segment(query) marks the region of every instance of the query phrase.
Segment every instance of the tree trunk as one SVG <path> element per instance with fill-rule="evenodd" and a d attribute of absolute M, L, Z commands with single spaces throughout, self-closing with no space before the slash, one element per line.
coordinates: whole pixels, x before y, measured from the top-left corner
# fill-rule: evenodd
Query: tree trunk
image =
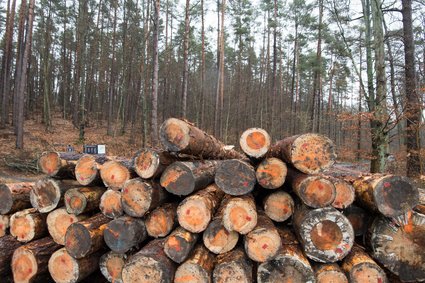
<path fill-rule="evenodd" d="M 131 160 L 112 160 L 104 163 L 100 170 L 100 175 L 103 182 L 108 189 L 118 190 L 123 188 L 126 182 L 132 178 L 136 177 L 136 174 L 133 169 L 133 165 Z"/>
<path fill-rule="evenodd" d="M 247 162 L 240 160 L 232 159 L 222 161 L 217 169 L 215 176 L 215 182 L 219 188 L 227 194 L 236 196 L 248 194 L 253 190 L 256 183 L 256 178 L 255 171 L 254 167 Z"/>
<path fill-rule="evenodd" d="M 85 186 L 97 184 L 101 184 L 100 170 L 101 166 L 110 159 L 108 157 L 101 155 L 96 156 L 89 154 L 85 154 L 79 158 L 75 166 L 74 170 L 76 179 L 81 185 Z"/>
<path fill-rule="evenodd" d="M 36 239 L 43 237 L 47 234 L 46 214 L 42 214 L 38 212 L 34 208 L 30 208 L 17 212 L 11 216 L 10 221 L 10 234 L 15 237 L 21 242 L 29 242 Z"/>
<path fill-rule="evenodd" d="M 153 29 L 153 64 L 152 62 L 153 67 L 152 88 L 152 97 L 151 120 L 151 142 L 154 146 L 158 144 L 158 120 L 157 116 L 158 111 L 157 106 L 158 108 L 158 83 L 159 85 L 158 76 L 159 67 L 158 48 L 158 35 L 160 28 L 159 16 L 160 8 L 160 0 L 154 0 L 154 6 Z"/>
<path fill-rule="evenodd" d="M 146 228 L 148 235 L 155 238 L 164 237 L 168 235 L 175 227 L 177 224 L 177 209 L 178 203 L 168 203 L 160 206 L 155 209 L 146 216 L 145 222 Z"/>
<path fill-rule="evenodd" d="M 242 247 L 240 247 L 233 250 L 223 254 L 217 256 L 216 260 L 216 264 L 214 268 L 213 275 L 213 282 L 253 282 L 253 266 L 252 262 L 247 257 Z"/>
<path fill-rule="evenodd" d="M 107 224 L 103 234 L 104 239 L 107 246 L 113 251 L 119 253 L 124 253 L 128 252 L 132 248 L 136 247 L 146 240 L 147 236 L 146 227 L 144 221 L 141 219 L 134 218 L 127 216 L 122 216 L 111 221 Z"/>
<path fill-rule="evenodd" d="M 122 205 L 122 195 L 121 191 L 117 191 L 109 189 L 108 188 L 103 194 L 101 198 L 99 206 L 100 210 L 103 214 L 109 218 L 116 218 L 124 214 L 123 208 Z"/>
<path fill-rule="evenodd" d="M 100 202 L 101 197 L 106 189 L 103 187 L 83 187 L 81 188 L 74 188 L 66 191 L 64 196 L 65 204 L 68 213 L 78 215 L 96 210 L 98 210 Z"/>
<path fill-rule="evenodd" d="M 354 202 L 355 198 L 355 190 L 353 186 L 349 183 L 341 179 L 337 178 L 331 178 L 329 179 L 334 185 L 336 190 L 336 194 L 335 199 L 332 203 L 332 207 L 339 209 L 344 209 L 351 205 Z"/>
<path fill-rule="evenodd" d="M 190 4 L 190 0 L 186 0 L 185 13 L 185 28 L 184 32 L 183 49 L 183 65 L 182 88 L 182 118 L 186 118 L 187 116 L 187 99 L 188 79 L 188 74 L 189 70 L 188 64 L 189 42 L 190 22 L 189 18 Z"/>
<path fill-rule="evenodd" d="M 10 264 L 14 251 L 22 245 L 22 243 L 17 240 L 11 235 L 5 235 L 7 236 L 0 237 L 0 250 L 2 251 L 0 254 L 0 275 L 3 276 L 8 275 L 11 270 L 11 268 Z"/>
<path fill-rule="evenodd" d="M 281 187 L 284 183 L 286 179 L 287 172 L 288 170 L 286 164 L 277 158 L 266 158 L 257 166 L 256 171 L 256 177 L 257 181 L 263 188 L 270 189 L 276 189 Z"/>
<path fill-rule="evenodd" d="M 235 231 L 227 231 L 223 225 L 222 213 L 218 212 L 203 233 L 203 242 L 206 248 L 212 252 L 216 254 L 224 254 L 234 249 L 238 242 L 239 238 L 239 234 Z"/>
<path fill-rule="evenodd" d="M 283 222 L 290 218 L 294 211 L 294 201 L 292 197 L 286 191 L 280 190 L 269 194 L 265 197 L 263 201 L 264 205 L 264 211 L 267 216 L 271 219 L 276 222 Z"/>
<path fill-rule="evenodd" d="M 173 155 L 166 151 L 161 151 L 148 148 L 143 148 L 145 149 L 139 151 L 135 154 L 133 163 L 134 169 L 139 176 L 144 179 L 153 179 L 160 176 L 166 168 L 178 159 Z"/>
<path fill-rule="evenodd" d="M 202 282 L 210 282 L 212 273 L 214 266 L 215 260 L 215 256 L 205 248 L 202 244 L 198 244 L 194 249 L 189 258 L 178 267 L 175 274 L 174 283 L 184 283 L 189 281 Z"/>
<path fill-rule="evenodd" d="M 168 258 L 175 262 L 180 264 L 187 259 L 195 245 L 198 239 L 199 235 L 200 234 L 192 233 L 179 226 L 166 238 L 163 249 Z"/>
<path fill-rule="evenodd" d="M 346 276 L 339 266 L 336 264 L 317 264 L 313 266 L 314 270 L 315 270 L 316 282 L 319 283 L 337 282 L 340 283 L 348 283 L 348 280 Z"/>
<path fill-rule="evenodd" d="M 25 182 L 21 183 L 12 183 L 0 184 L 0 214 L 11 214 L 24 209 L 31 207 L 30 196 L 30 191 L 34 189 L 35 183 L 31 182 Z"/>
<path fill-rule="evenodd" d="M 373 215 L 371 215 L 366 211 L 360 207 L 359 207 L 355 205 L 350 205 L 350 206 L 343 210 L 343 213 L 347 218 L 350 222 L 353 228 L 356 237 L 365 235 L 367 231 L 369 223 Z"/>
<path fill-rule="evenodd" d="M 73 214 L 68 213 L 65 208 L 58 208 L 51 212 L 47 216 L 46 223 L 50 235 L 55 242 L 61 245 L 65 245 L 65 237 L 67 229 L 71 224 L 85 219 L 88 217 L 85 215 L 79 215 L 77 216 Z"/>
<path fill-rule="evenodd" d="M 81 158 L 81 154 L 76 153 L 64 152 L 47 151 L 42 153 L 38 161 L 38 164 L 42 172 L 50 177 L 53 177 L 61 179 L 75 179 L 75 175 L 74 171 L 78 160 Z"/>
<path fill-rule="evenodd" d="M 264 130 L 260 128 L 249 128 L 243 132 L 240 138 L 239 143 L 241 148 L 245 154 L 252 158 L 256 159 L 260 159 L 266 155 L 270 148 L 271 144 L 271 138 L 269 134 Z"/>
<path fill-rule="evenodd" d="M 0 215 L 0 238 L 3 237 L 8 234 L 8 232 L 10 224 L 10 216 L 8 215 Z"/>
<path fill-rule="evenodd" d="M 225 228 L 229 231 L 235 231 L 241 234 L 246 234 L 253 230 L 257 223 L 257 212 L 254 197 L 250 194 L 237 197 L 232 197 L 228 196 L 224 198 L 223 203 L 221 204 L 223 211 L 223 224 Z"/>
<path fill-rule="evenodd" d="M 114 283 L 123 283 L 122 276 L 122 270 L 128 257 L 128 254 L 122 254 L 110 251 L 100 257 L 99 264 L 100 270 L 102 274 L 109 282 Z"/>

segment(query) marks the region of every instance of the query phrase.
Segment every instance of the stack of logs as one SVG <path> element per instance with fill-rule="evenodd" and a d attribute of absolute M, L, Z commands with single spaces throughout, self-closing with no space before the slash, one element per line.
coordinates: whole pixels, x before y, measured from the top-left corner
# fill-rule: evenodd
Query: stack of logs
<path fill-rule="evenodd" d="M 161 143 L 166 150 L 142 149 L 130 160 L 103 156 L 45 152 L 39 160 L 40 167 L 47 177 L 33 183 L 1 184 L 0 189 L 0 270 L 1 282 L 162 282 L 359 282 L 415 282 L 425 280 L 425 224 L 424 193 L 403 176 L 361 174 L 334 164 L 336 156 L 332 141 L 319 134 L 305 134 L 286 138 L 272 145 L 270 136 L 262 129 L 252 128 L 245 131 L 240 138 L 242 154 L 186 121 L 170 118 L 163 123 L 160 130 Z"/>

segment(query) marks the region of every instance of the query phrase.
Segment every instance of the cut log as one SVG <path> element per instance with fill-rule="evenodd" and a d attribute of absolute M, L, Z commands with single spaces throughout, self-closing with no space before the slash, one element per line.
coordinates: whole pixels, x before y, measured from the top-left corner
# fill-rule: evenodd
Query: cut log
<path fill-rule="evenodd" d="M 177 209 L 178 203 L 168 203 L 160 206 L 155 209 L 146 216 L 145 222 L 146 228 L 148 235 L 155 238 L 164 237 L 168 235 L 175 227 L 177 224 Z"/>
<path fill-rule="evenodd" d="M 32 206 L 42 213 L 46 213 L 51 211 L 58 207 L 63 206 L 64 195 L 66 191 L 72 188 L 78 187 L 80 185 L 75 181 L 61 181 L 55 180 L 51 178 L 45 178 L 36 182 L 36 183 L 33 189 L 30 193 L 30 199 Z"/>
<path fill-rule="evenodd" d="M 46 174 L 50 177 L 65 179 L 72 178 L 70 179 L 75 179 L 74 170 L 76 164 L 78 160 L 82 155 L 77 153 L 67 152 L 62 152 L 46 151 L 48 152 L 43 152 L 38 161 L 39 166 L 41 171 Z"/>
<path fill-rule="evenodd" d="M 24 182 L 20 183 L 12 183 L 0 184 L 0 214 L 11 214 L 24 209 L 31 207 L 30 198 L 30 192 L 33 188 L 35 186 L 35 182 Z"/>
<path fill-rule="evenodd" d="M 47 216 L 47 225 L 49 233 L 53 240 L 57 243 L 61 245 L 65 245 L 65 235 L 68 227 L 72 224 L 79 221 L 83 220 L 88 217 L 84 215 L 77 215 L 68 213 L 65 208 L 60 208 L 50 212 Z"/>
<path fill-rule="evenodd" d="M 354 283 L 388 283 L 387 277 L 384 271 L 361 247 L 357 246 L 353 246 L 351 251 L 348 255 L 343 261 L 341 266 L 344 271 L 347 275 L 349 282 Z"/>
<path fill-rule="evenodd" d="M 181 227 L 177 227 L 166 239 L 164 245 L 164 251 L 167 256 L 172 260 L 177 263 L 182 263 L 189 255 L 198 240 L 199 234 L 192 233 L 188 231 Z"/>
<path fill-rule="evenodd" d="M 398 275 L 402 282 L 420 282 L 425 280 L 425 254 L 424 250 L 425 244 L 425 216 L 411 211 L 407 225 L 400 227 L 394 224 L 390 219 L 383 217 L 377 217 L 374 221 L 370 228 L 369 239 L 368 241 L 372 249 L 372 254 L 373 258 L 383 265 L 393 273 Z"/>
<path fill-rule="evenodd" d="M 213 282 L 220 283 L 249 283 L 253 282 L 253 265 L 246 255 L 242 247 L 240 247 L 233 250 L 223 254 L 218 255 L 216 259 L 216 264 L 213 271 Z"/>
<path fill-rule="evenodd" d="M 10 216 L 8 215 L 0 215 L 0 238 L 6 235 L 8 231 L 10 224 Z"/>
<path fill-rule="evenodd" d="M 198 244 L 194 249 L 192 253 L 188 259 L 177 268 L 175 275 L 174 282 L 177 283 L 211 283 L 212 272 L 215 262 L 215 258 L 213 254 L 202 245 L 204 244 Z"/>
<path fill-rule="evenodd" d="M 225 228 L 229 231 L 235 231 L 241 234 L 246 234 L 252 230 L 256 226 L 257 222 L 257 212 L 255 202 L 253 196 L 250 194 L 237 197 L 228 197 L 223 200 L 223 224 Z"/>
<path fill-rule="evenodd" d="M 156 150 L 148 148 L 144 148 L 136 153 L 134 157 L 134 170 L 141 178 L 146 179 L 152 179 L 160 176 L 164 171 L 167 167 L 177 160 L 177 158 L 169 153 L 170 152 Z"/>
<path fill-rule="evenodd" d="M 373 175 L 361 177 L 354 181 L 353 185 L 356 191 L 356 200 L 366 207 L 373 210 L 378 211 L 385 216 L 390 217 L 394 217 L 405 214 L 418 204 L 419 198 L 419 194 L 418 190 L 411 182 L 408 178 L 399 176 L 385 175 Z"/>
<path fill-rule="evenodd" d="M 221 142 L 214 137 L 208 134 L 196 127 L 194 125 L 182 120 L 174 118 L 169 118 L 160 126 L 160 139 L 162 144 L 168 151 L 184 153 L 206 159 L 230 159 L 234 158 L 239 159 L 243 159 L 244 155 L 234 150 L 227 147 Z"/>
<path fill-rule="evenodd" d="M 144 181 L 140 178 L 136 178 L 128 181 L 124 184 L 122 192 L 122 206 L 125 213 L 133 217 L 142 217 L 149 211 L 157 207 L 162 204 L 167 200 L 168 194 L 158 183 L 154 182 L 150 182 Z"/>
<path fill-rule="evenodd" d="M 36 209 L 30 208 L 17 212 L 11 216 L 10 221 L 10 234 L 15 237 L 21 242 L 28 242 L 45 236 L 48 232 L 46 223 L 46 219 L 47 215 L 39 213 Z"/>
<path fill-rule="evenodd" d="M 73 258 L 67 251 L 65 248 L 62 248 L 53 253 L 48 263 L 48 269 L 50 274 L 56 283 L 73 283 L 80 282 L 96 271 L 99 267 L 99 254 L 93 254 L 83 258 L 77 259 Z M 87 280 L 87 282 L 95 282 L 93 281 Z"/>
<path fill-rule="evenodd" d="M 332 204 L 333 207 L 339 209 L 344 209 L 351 205 L 354 202 L 355 198 L 355 190 L 353 186 L 349 183 L 341 179 L 337 178 L 330 178 L 329 180 L 334 184 L 336 191 L 336 196 Z"/>
<path fill-rule="evenodd" d="M 234 231 L 230 231 L 230 232 L 226 230 L 222 223 L 222 217 L 220 216 L 214 218 L 209 224 L 207 228 L 203 233 L 203 242 L 206 248 L 212 252 L 216 254 L 223 254 L 228 252 L 235 248 L 237 244 L 239 238 L 239 234 Z"/>
<path fill-rule="evenodd" d="M 177 211 L 178 219 L 180 226 L 193 233 L 199 233 L 203 231 L 207 228 L 208 224 L 211 220 L 224 195 L 223 191 L 219 189 L 217 185 L 212 184 L 207 187 L 188 197 L 183 200 L 178 207 Z"/>
<path fill-rule="evenodd" d="M 147 283 L 172 283 L 173 281 L 176 268 L 175 264 L 164 254 L 164 240 L 160 239 L 155 239 L 142 248 L 141 250 L 129 258 L 125 264 L 122 273 L 123 282 L 126 283 L 140 282 Z"/>
<path fill-rule="evenodd" d="M 245 250 L 249 258 L 254 261 L 259 262 L 264 262 L 269 260 L 275 256 L 281 246 L 281 239 L 279 234 L 276 228 L 271 220 L 263 212 L 259 212 L 257 220 L 257 224 L 254 229 L 245 235 L 244 240 L 244 244 Z"/>
<path fill-rule="evenodd" d="M 301 206 L 295 210 L 293 221 L 295 230 L 305 253 L 309 258 L 318 262 L 331 263 L 341 260 L 349 253 L 354 241 L 354 232 L 350 222 L 344 215 L 334 208 L 330 207 L 315 209 L 310 209 L 305 206 Z"/>
<path fill-rule="evenodd" d="M 24 282 L 36 282 L 42 275 L 45 279 L 45 275 L 48 271 L 48 262 L 51 255 L 53 253 L 61 247 L 61 246 L 54 242 L 52 238 L 48 237 L 44 238 L 40 239 L 24 245 L 16 249 L 12 256 L 11 266 L 15 283 Z"/>
<path fill-rule="evenodd" d="M 335 264 L 316 264 L 313 266 L 315 271 L 316 281 L 318 283 L 348 283 L 348 279 L 344 273 L 338 265 L 334 263 Z"/>
<path fill-rule="evenodd" d="M 161 186 L 165 188 L 169 192 L 176 195 L 187 195 L 204 188 L 213 182 L 219 162 L 208 160 L 203 161 L 183 162 L 177 161 L 170 165 L 163 173 L 160 179 Z"/>
<path fill-rule="evenodd" d="M 271 139 L 268 133 L 264 129 L 258 128 L 249 128 L 243 132 L 240 138 L 239 143 L 241 148 L 245 154 L 252 158 L 259 159 L 265 156 L 269 150 L 271 145 Z"/>
<path fill-rule="evenodd" d="M 272 283 L 276 282 L 283 283 L 290 283 L 294 282 L 305 283 L 311 283 L 315 282 L 315 278 L 313 270 L 309 262 L 302 252 L 294 235 L 286 228 L 279 228 L 279 233 L 282 241 L 282 245 L 275 257 L 268 261 L 262 263 L 258 266 L 257 275 L 257 283 Z"/>
<path fill-rule="evenodd" d="M 334 145 L 330 139 L 322 135 L 310 133 L 306 134 L 289 137 L 277 142 L 276 144 L 272 146 L 269 152 L 269 156 L 277 157 L 290 164 L 300 171 L 307 174 L 315 174 L 323 171 L 334 164 L 336 157 Z"/>
<path fill-rule="evenodd" d="M 315 208 L 325 207 L 330 205 L 334 202 L 336 195 L 336 190 L 334 184 L 324 177 L 317 175 L 308 175 L 288 168 L 288 173 L 287 178 L 288 182 L 291 186 L 294 192 L 303 202 L 305 204 L 310 207 Z"/>
<path fill-rule="evenodd" d="M 256 177 L 257 181 L 263 188 L 270 189 L 276 189 L 281 187 L 284 183 L 286 178 L 287 172 L 287 168 L 286 164 L 277 158 L 266 158 L 259 164 L 256 170 Z"/>
<path fill-rule="evenodd" d="M 350 206 L 343 210 L 343 213 L 347 218 L 350 222 L 353 228 L 356 237 L 357 236 L 361 236 L 365 234 L 366 234 L 368 227 L 369 222 L 371 217 L 370 218 L 370 214 L 363 209 L 359 207 L 354 205 L 350 205 Z"/>
<path fill-rule="evenodd" d="M 101 256 L 99 263 L 100 269 L 103 275 L 109 282 L 114 283 L 123 283 L 122 276 L 122 271 L 126 261 L 128 257 L 127 254 L 123 254 L 110 251 Z"/>
<path fill-rule="evenodd" d="M 420 204 L 414 207 L 414 209 L 415 211 L 424 215 L 425 215 L 425 205 L 421 204 Z"/>
<path fill-rule="evenodd" d="M 278 191 L 271 193 L 266 196 L 263 201 L 264 205 L 264 210 L 265 214 L 273 220 L 273 221 L 280 222 L 286 221 L 293 214 L 294 208 L 294 200 L 289 194 L 284 191 Z"/>
<path fill-rule="evenodd" d="M 143 220 L 134 218 L 127 216 L 123 216 L 109 222 L 106 227 L 104 231 L 104 238 L 105 242 L 110 249 L 115 252 L 120 253 L 125 253 L 142 243 L 147 238 L 147 234 L 145 225 Z"/>
<path fill-rule="evenodd" d="M 3 276 L 8 274 L 11 270 L 11 268 L 10 264 L 14 251 L 22 245 L 22 243 L 16 240 L 13 236 L 9 235 L 4 235 L 6 236 L 0 237 L 0 275 L 4 278 Z"/>
<path fill-rule="evenodd" d="M 110 219 L 102 214 L 97 214 L 92 217 L 87 219 L 80 222 L 71 224 L 68 228 L 65 237 L 65 245 L 66 249 L 71 256 L 77 259 L 82 258 L 99 250 L 104 246 L 103 233 Z"/>
<path fill-rule="evenodd" d="M 105 191 L 105 188 L 101 187 L 84 187 L 80 188 L 76 188 L 65 191 L 65 205 L 68 212 L 77 215 L 99 209 L 100 200 L 102 195 Z"/>
<path fill-rule="evenodd" d="M 122 194 L 120 191 L 116 191 L 109 189 L 103 193 L 101 198 L 99 207 L 102 213 L 106 216 L 110 218 L 116 218 L 120 216 L 124 213 L 122 205 Z"/>
<path fill-rule="evenodd" d="M 97 184 L 101 184 L 100 169 L 101 165 L 110 159 L 103 155 L 97 155 L 85 154 L 80 157 L 76 164 L 75 169 L 75 173 L 76 179 L 81 185 L 85 186 Z"/>
<path fill-rule="evenodd" d="M 215 182 L 218 186 L 221 189 L 227 194 L 236 196 L 243 195 L 249 193 L 253 190 L 256 183 L 256 177 L 254 167 L 246 162 L 241 160 L 231 159 L 233 160 L 226 160 L 221 162 L 217 170 L 215 177 Z"/>
<path fill-rule="evenodd" d="M 133 169 L 132 161 L 124 160 L 119 161 L 117 160 L 111 160 L 106 162 L 101 166 L 100 173 L 101 178 L 103 181 L 104 185 L 110 189 L 117 190 L 122 189 L 125 183 L 132 178 L 135 178 L 137 175 Z"/>

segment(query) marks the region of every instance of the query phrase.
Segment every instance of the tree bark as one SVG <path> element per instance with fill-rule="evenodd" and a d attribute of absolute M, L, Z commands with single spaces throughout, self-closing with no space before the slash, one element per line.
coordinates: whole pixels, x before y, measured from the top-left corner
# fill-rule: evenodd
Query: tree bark
<path fill-rule="evenodd" d="M 146 228 L 145 224 L 143 220 L 134 218 L 127 216 L 123 216 L 110 221 L 107 225 L 104 231 L 103 235 L 106 245 L 113 251 L 119 253 L 126 253 L 131 249 L 137 246 L 147 239 L 147 235 Z"/>
<path fill-rule="evenodd" d="M 7 236 L 0 237 L 0 250 L 2 251 L 0 254 L 0 276 L 4 276 L 9 274 L 11 270 L 11 266 L 10 264 L 14 251 L 22 245 L 22 243 L 17 240 L 11 235 L 5 235 Z"/>
<path fill-rule="evenodd" d="M 12 183 L 0 184 L 0 200 L 1 198 L 0 207 L 0 214 L 11 214 L 24 209 L 31 207 L 30 198 L 30 191 L 34 188 L 35 184 L 34 182 L 23 182 L 21 183 Z"/>
<path fill-rule="evenodd" d="M 211 277 L 215 262 L 215 256 L 200 243 L 194 249 L 189 258 L 180 265 L 177 269 L 175 274 L 174 283 L 184 283 L 189 281 L 200 282 L 211 282 Z"/>
<path fill-rule="evenodd" d="M 187 259 L 195 245 L 198 239 L 199 235 L 200 234 L 192 233 L 179 226 L 166 238 L 164 245 L 164 251 L 168 258 L 177 263 L 181 263 Z"/>
<path fill-rule="evenodd" d="M 236 196 L 248 194 L 253 190 L 256 183 L 256 178 L 255 171 L 254 167 L 247 162 L 241 160 L 233 159 L 222 161 L 217 169 L 215 176 L 215 182 L 219 188 L 227 194 Z"/>
<path fill-rule="evenodd" d="M 238 247 L 238 248 L 223 254 L 218 255 L 216 259 L 216 264 L 214 268 L 213 275 L 213 282 L 253 282 L 253 265 L 246 255 L 242 247 Z"/>
<path fill-rule="evenodd" d="M 146 228 L 148 235 L 155 238 L 164 237 L 168 235 L 176 226 L 178 222 L 177 219 L 177 209 L 178 203 L 166 203 L 156 208 L 152 211 L 146 216 L 145 221 Z"/>

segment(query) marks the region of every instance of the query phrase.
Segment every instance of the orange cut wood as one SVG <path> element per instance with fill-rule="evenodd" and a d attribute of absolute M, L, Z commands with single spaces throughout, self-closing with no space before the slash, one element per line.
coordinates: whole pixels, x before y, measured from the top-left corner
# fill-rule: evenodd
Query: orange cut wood
<path fill-rule="evenodd" d="M 268 133 L 264 129 L 258 128 L 249 128 L 243 132 L 240 138 L 239 142 L 240 146 L 244 153 L 251 157 L 258 159 L 266 155 L 270 147 L 271 143 L 271 139 Z"/>
<path fill-rule="evenodd" d="M 124 213 L 122 205 L 122 192 L 109 189 L 103 193 L 101 197 L 99 206 L 100 210 L 103 214 L 109 218 L 116 218 L 124 214 Z"/>

